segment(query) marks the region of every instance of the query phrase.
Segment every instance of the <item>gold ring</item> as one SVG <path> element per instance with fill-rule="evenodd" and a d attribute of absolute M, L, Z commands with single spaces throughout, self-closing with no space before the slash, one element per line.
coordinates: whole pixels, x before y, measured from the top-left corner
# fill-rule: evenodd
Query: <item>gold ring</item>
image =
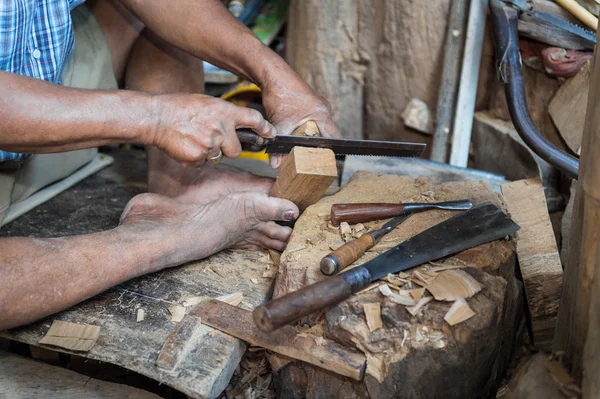
<path fill-rule="evenodd" d="M 223 154 L 221 150 L 220 149 L 218 155 L 211 157 L 207 157 L 207 162 L 211 163 L 212 164 L 217 164 L 222 160 L 223 156 Z"/>

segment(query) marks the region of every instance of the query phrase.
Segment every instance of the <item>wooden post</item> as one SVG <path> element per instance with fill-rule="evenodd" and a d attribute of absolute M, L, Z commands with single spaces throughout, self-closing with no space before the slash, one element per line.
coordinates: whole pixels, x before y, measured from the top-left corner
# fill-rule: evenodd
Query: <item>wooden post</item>
<path fill-rule="evenodd" d="M 331 150 L 327 149 L 315 148 L 296 147 L 285 157 L 280 166 L 277 178 L 271 190 L 270 195 L 281 198 L 287 199 L 295 203 L 299 208 L 301 212 L 310 205 L 318 201 L 337 177 L 337 170 L 335 156 Z"/>
<path fill-rule="evenodd" d="M 598 397 L 600 393 L 600 380 L 597 367 L 600 357 L 600 259 L 598 258 L 600 246 L 600 114 L 600 56 L 596 50 L 592 73 L 584 132 L 578 184 L 574 205 L 568 256 L 564 277 L 564 284 L 554 349 L 566 351 L 566 358 L 571 364 L 572 373 L 580 382 L 583 378 L 584 397 Z"/>

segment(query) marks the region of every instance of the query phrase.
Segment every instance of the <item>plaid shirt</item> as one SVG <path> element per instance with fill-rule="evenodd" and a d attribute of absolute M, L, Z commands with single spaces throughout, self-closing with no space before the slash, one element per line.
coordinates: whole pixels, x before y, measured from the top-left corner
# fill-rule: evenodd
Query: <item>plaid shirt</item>
<path fill-rule="evenodd" d="M 6 71 L 55 83 L 60 85 L 62 72 L 74 49 L 74 31 L 69 11 L 86 0 L 0 0 L 0 70 Z M 8 160 L 26 158 L 28 154 L 19 154 L 7 152 L 0 150 L 0 162 Z"/>

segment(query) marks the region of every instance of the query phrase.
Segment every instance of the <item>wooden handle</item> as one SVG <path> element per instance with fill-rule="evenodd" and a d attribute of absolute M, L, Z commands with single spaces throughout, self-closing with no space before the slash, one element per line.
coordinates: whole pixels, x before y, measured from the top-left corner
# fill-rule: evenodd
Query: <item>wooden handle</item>
<path fill-rule="evenodd" d="M 370 248 L 374 246 L 375 242 L 373 238 L 370 234 L 365 234 L 358 239 L 353 240 L 343 245 L 323 258 L 320 263 L 320 268 L 323 274 L 328 275 L 333 275 L 343 270 L 352 264 L 358 259 Z"/>
<path fill-rule="evenodd" d="M 366 222 L 394 217 L 404 213 L 404 204 L 382 203 L 358 203 L 356 204 L 334 204 L 331 208 L 331 221 L 334 226 L 339 226 L 340 223 L 345 222 L 353 224 Z"/>
<path fill-rule="evenodd" d="M 270 332 L 300 319 L 310 314 L 337 304 L 350 296 L 354 293 L 368 286 L 372 282 L 369 272 L 363 267 L 359 266 L 348 271 L 313 284 L 259 306 L 253 310 L 253 318 L 258 328 L 266 332 Z"/>

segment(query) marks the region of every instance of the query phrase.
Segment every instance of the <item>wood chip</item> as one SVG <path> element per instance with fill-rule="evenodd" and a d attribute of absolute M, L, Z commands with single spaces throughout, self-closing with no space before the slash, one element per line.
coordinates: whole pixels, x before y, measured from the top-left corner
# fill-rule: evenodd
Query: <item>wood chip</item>
<path fill-rule="evenodd" d="M 366 373 L 372 376 L 381 384 L 384 380 L 387 372 L 387 368 L 382 356 L 375 356 L 367 353 L 367 362 Z"/>
<path fill-rule="evenodd" d="M 340 225 L 340 234 L 342 239 L 346 242 L 347 242 L 353 239 L 352 229 L 348 223 L 346 222 L 341 222 Z"/>
<path fill-rule="evenodd" d="M 419 301 L 423 296 L 423 295 L 425 292 L 425 288 L 417 288 L 415 289 L 409 290 L 409 294 L 415 301 Z"/>
<path fill-rule="evenodd" d="M 391 284 L 399 287 L 404 285 L 407 281 L 404 279 L 402 279 L 392 274 L 389 274 L 383 278 L 381 279 Z"/>
<path fill-rule="evenodd" d="M 424 286 L 433 283 L 433 282 L 437 277 L 437 273 L 426 270 L 415 270 L 412 274 L 412 280 L 418 284 Z"/>
<path fill-rule="evenodd" d="M 379 290 L 381 294 L 388 298 L 393 302 L 399 304 L 407 306 L 413 306 L 417 304 L 411 297 L 407 296 L 402 296 L 398 294 L 393 293 L 387 285 L 384 284 L 379 286 Z"/>
<path fill-rule="evenodd" d="M 254 284 L 258 284 L 258 280 L 255 278 L 251 278 L 250 281 Z"/>
<path fill-rule="evenodd" d="M 307 247 L 306 245 L 303 245 L 296 247 L 292 249 L 287 250 L 287 253 L 292 253 L 300 251 L 307 249 Z"/>
<path fill-rule="evenodd" d="M 193 296 L 185 299 L 183 303 L 183 306 L 186 307 L 194 306 L 203 301 L 207 299 L 206 297 L 202 296 Z"/>
<path fill-rule="evenodd" d="M 367 324 L 370 332 L 372 332 L 382 328 L 381 307 L 381 303 L 363 303 L 363 309 L 365 313 L 366 319 Z"/>
<path fill-rule="evenodd" d="M 54 320 L 50 328 L 44 337 L 39 342 L 40 344 L 51 345 L 75 351 L 87 352 L 93 348 L 100 334 L 100 326 L 85 324 L 79 324 L 57 320 Z"/>
<path fill-rule="evenodd" d="M 406 309 L 412 316 L 416 316 L 426 304 L 430 302 L 433 298 L 431 297 L 422 297 L 414 306 L 408 307 Z"/>
<path fill-rule="evenodd" d="M 469 298 L 481 291 L 482 287 L 477 280 L 476 280 L 467 273 L 461 270 L 447 270 L 438 274 L 437 278 L 431 283 L 426 285 L 425 287 L 434 297 L 437 301 L 454 301 L 460 298 Z"/>
<path fill-rule="evenodd" d="M 171 322 L 176 323 L 180 322 L 183 318 L 185 315 L 185 307 L 180 305 L 173 305 L 175 306 L 168 307 L 168 309 L 171 315 Z"/>
<path fill-rule="evenodd" d="M 374 283 L 372 284 L 366 288 L 356 293 L 355 295 L 359 295 L 366 292 L 370 291 L 378 287 L 379 287 L 380 284 L 378 283 Z"/>
<path fill-rule="evenodd" d="M 145 310 L 141 308 L 139 308 L 138 310 L 137 308 L 136 322 L 140 322 L 144 321 L 145 317 Z"/>
<path fill-rule="evenodd" d="M 243 301 L 244 297 L 243 293 L 241 292 L 237 292 L 235 293 L 229 294 L 217 297 L 215 299 L 229 304 L 233 306 L 237 306 Z"/>
<path fill-rule="evenodd" d="M 454 303 L 443 318 L 451 326 L 453 326 L 467 320 L 475 315 L 475 314 L 468 304 L 464 298 L 458 298 Z"/>

